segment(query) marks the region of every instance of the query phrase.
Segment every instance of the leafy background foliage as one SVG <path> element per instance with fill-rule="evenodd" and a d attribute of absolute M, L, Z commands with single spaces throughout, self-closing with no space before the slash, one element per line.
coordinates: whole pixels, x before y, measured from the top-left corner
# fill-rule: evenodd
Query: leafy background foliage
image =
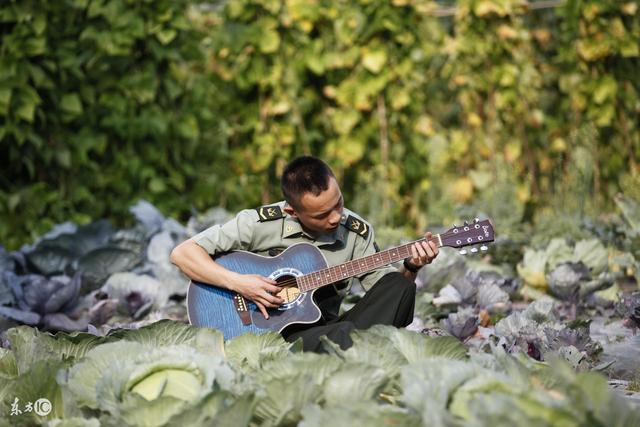
<path fill-rule="evenodd" d="M 381 224 L 398 225 L 408 220 L 419 229 L 426 223 L 451 218 L 455 206 L 468 203 L 500 220 L 530 219 L 535 209 L 551 205 L 556 195 L 573 195 L 572 207 L 582 209 L 587 198 L 601 208 L 620 188 L 620 182 L 637 180 L 638 138 L 637 119 L 638 13 L 635 4 L 594 1 L 569 1 L 557 9 L 531 12 L 516 1 L 459 1 L 456 16 L 445 19 L 434 17 L 435 3 L 414 1 L 374 2 L 235 1 L 221 12 L 220 31 L 213 44 L 216 73 L 229 83 L 224 90 L 242 103 L 254 105 L 250 116 L 224 114 L 230 124 L 232 145 L 237 140 L 239 169 L 274 176 L 284 159 L 305 150 L 319 154 L 335 165 L 356 206 Z M 277 197 L 276 185 L 267 185 L 268 196 Z M 366 191 L 373 186 L 382 187 L 380 192 Z M 241 107 L 228 103 L 235 112 Z M 250 146 L 239 141 L 254 141 Z"/>
<path fill-rule="evenodd" d="M 7 2 L 0 9 L 0 32 L 2 36 L 0 83 L 0 154 L 3 174 L 0 189 L 0 239 L 9 246 L 15 246 L 51 228 L 54 223 L 69 219 L 82 223 L 99 216 L 124 217 L 130 200 L 142 194 L 158 201 L 165 210 L 187 211 L 190 206 L 205 206 L 196 199 L 211 192 L 211 184 L 200 169 L 213 174 L 221 165 L 222 154 L 216 146 L 215 87 L 204 71 L 206 60 L 203 32 L 193 27 L 187 15 L 187 1 L 105 1 L 69 0 L 58 2 Z"/>
<path fill-rule="evenodd" d="M 414 231 L 469 215 L 489 214 L 503 231 L 525 221 L 542 221 L 563 211 L 591 212 L 610 209 L 612 197 L 620 190 L 638 199 L 640 147 L 638 116 L 640 12 L 635 1 L 569 0 L 552 9 L 531 10 L 516 0 L 460 0 L 453 16 L 437 17 L 438 2 L 414 0 L 375 1 L 239 0 L 205 10 L 189 1 L 67 0 L 53 3 L 9 2 L 0 7 L 0 70 L 0 149 L 3 174 L 0 183 L 0 242 L 16 248 L 67 218 L 82 223 L 106 216 L 124 221 L 127 206 L 143 196 L 168 214 L 183 219 L 191 212 L 215 205 L 236 209 L 280 199 L 277 176 L 290 157 L 307 152 L 326 158 L 340 177 L 348 203 L 379 226 L 406 227 Z"/>

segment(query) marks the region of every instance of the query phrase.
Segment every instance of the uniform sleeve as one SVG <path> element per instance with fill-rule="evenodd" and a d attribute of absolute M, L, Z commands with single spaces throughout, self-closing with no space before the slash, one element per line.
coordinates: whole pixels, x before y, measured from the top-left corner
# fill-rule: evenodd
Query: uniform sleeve
<path fill-rule="evenodd" d="M 247 209 L 240 212 L 232 219 L 224 224 L 215 225 L 207 229 L 192 237 L 192 240 L 212 255 L 233 250 L 250 250 L 254 232 L 258 219 L 258 215 L 256 211 Z"/>
<path fill-rule="evenodd" d="M 364 290 L 367 291 L 373 287 L 377 282 L 383 276 L 392 272 L 399 272 L 394 266 L 385 266 L 363 275 L 357 277 L 359 280 Z M 355 259 L 374 254 L 377 250 L 374 243 L 375 241 L 375 232 L 371 226 L 367 239 L 362 239 L 358 237 L 357 240 L 354 256 L 353 258 Z"/>

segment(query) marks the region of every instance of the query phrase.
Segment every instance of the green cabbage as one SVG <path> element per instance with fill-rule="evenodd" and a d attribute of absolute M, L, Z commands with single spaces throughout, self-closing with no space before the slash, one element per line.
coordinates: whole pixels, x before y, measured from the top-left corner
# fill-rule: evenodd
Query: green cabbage
<path fill-rule="evenodd" d="M 89 351 L 81 361 L 70 368 L 67 377 L 61 380 L 62 386 L 71 394 L 78 405 L 106 412 L 119 419 L 135 425 L 161 425 L 180 412 L 209 393 L 220 388 L 233 389 L 234 373 L 222 358 L 211 353 L 200 352 L 197 348 L 184 345 L 174 345 L 159 347 L 128 341 L 119 341 L 101 345 Z"/>

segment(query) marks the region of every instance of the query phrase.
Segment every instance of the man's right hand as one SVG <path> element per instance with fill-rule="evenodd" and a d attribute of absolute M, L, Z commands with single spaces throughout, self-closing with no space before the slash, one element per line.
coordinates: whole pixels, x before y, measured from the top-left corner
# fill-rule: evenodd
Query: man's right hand
<path fill-rule="evenodd" d="M 189 239 L 174 248 L 171 254 L 171 262 L 180 268 L 190 279 L 222 287 L 238 293 L 247 299 L 255 303 L 265 317 L 268 318 L 267 308 L 275 308 L 285 302 L 275 295 L 282 289 L 277 286 L 275 281 L 259 275 L 244 275 L 226 269 L 215 262 L 205 250 L 191 239 Z"/>
<path fill-rule="evenodd" d="M 277 286 L 277 282 L 271 279 L 258 275 L 241 275 L 233 290 L 241 295 L 245 298 L 255 303 L 266 319 L 270 318 L 266 308 L 276 308 L 285 302 L 276 294 L 282 290 Z"/>

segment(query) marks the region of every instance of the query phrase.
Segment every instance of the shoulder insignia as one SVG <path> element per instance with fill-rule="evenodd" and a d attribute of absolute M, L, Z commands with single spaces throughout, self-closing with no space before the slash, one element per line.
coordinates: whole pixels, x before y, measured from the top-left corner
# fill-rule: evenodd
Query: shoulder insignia
<path fill-rule="evenodd" d="M 263 206 L 255 210 L 258 212 L 259 217 L 259 221 L 262 222 L 274 220 L 279 219 L 285 217 L 280 207 L 276 205 L 272 206 Z"/>
<path fill-rule="evenodd" d="M 350 215 L 347 219 L 345 224 L 348 229 L 354 232 L 362 237 L 366 239 L 368 237 L 370 230 L 370 226 L 365 222 L 354 217 Z"/>

